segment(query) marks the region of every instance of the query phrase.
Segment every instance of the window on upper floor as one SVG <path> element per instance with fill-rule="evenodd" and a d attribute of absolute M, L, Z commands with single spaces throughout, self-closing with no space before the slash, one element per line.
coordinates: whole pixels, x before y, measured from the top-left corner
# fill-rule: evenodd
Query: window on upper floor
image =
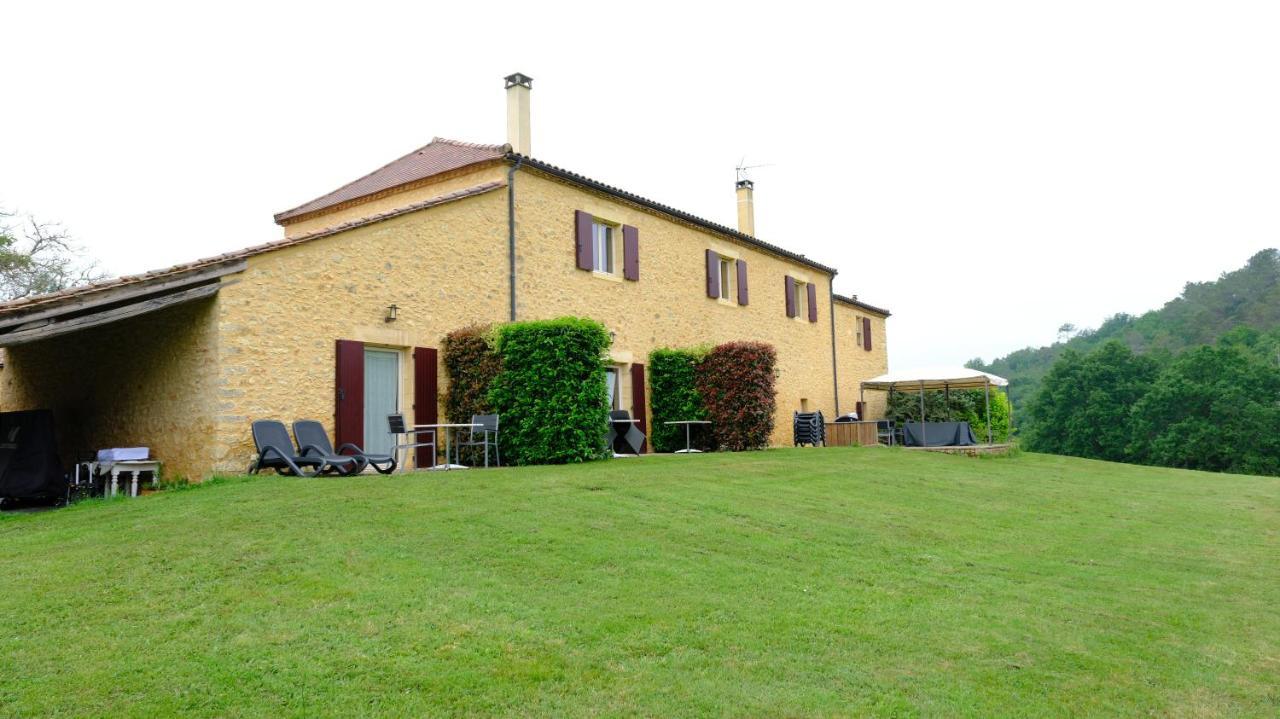
<path fill-rule="evenodd" d="M 719 287 L 719 295 L 720 299 L 728 300 L 733 297 L 733 291 L 732 287 L 734 279 L 734 261 L 732 258 L 720 257 L 718 261 L 720 278 Z"/>
<path fill-rule="evenodd" d="M 859 315 L 855 317 L 855 324 L 856 344 L 858 347 L 862 347 L 864 342 L 863 337 L 863 317 Z"/>
<path fill-rule="evenodd" d="M 592 224 L 592 247 L 593 271 L 611 274 L 615 274 L 615 229 L 612 225 L 595 220 Z"/>

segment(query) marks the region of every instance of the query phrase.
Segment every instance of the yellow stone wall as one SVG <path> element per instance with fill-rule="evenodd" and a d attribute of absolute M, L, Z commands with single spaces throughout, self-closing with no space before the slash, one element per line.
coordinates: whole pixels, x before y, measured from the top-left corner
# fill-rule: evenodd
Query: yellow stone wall
<path fill-rule="evenodd" d="M 474 186 L 495 181 L 505 181 L 508 166 L 500 159 L 438 175 L 366 198 L 343 204 L 310 216 L 288 221 L 284 227 L 284 237 L 292 238 L 336 227 L 342 224 L 411 205 Z"/>
<path fill-rule="evenodd" d="M 836 331 L 836 342 L 841 410 L 845 412 L 852 411 L 860 396 L 860 382 L 888 372 L 887 337 L 887 317 L 837 300 L 835 305 Z M 878 419 L 883 418 L 887 403 L 887 392 L 870 391 L 865 394 L 866 410 L 864 419 Z M 858 331 L 863 317 L 871 319 L 872 349 L 868 352 L 858 341 Z"/>
<path fill-rule="evenodd" d="M 835 410 L 830 333 L 829 274 L 605 195 L 589 192 L 533 170 L 522 170 L 516 176 L 518 283 L 518 319 L 537 319 L 574 314 L 594 318 L 616 333 L 612 358 L 620 364 L 645 363 L 651 349 L 719 343 L 734 340 L 761 340 L 778 348 L 779 368 L 774 444 L 791 443 L 791 413 L 804 405 L 833 417 Z M 573 227 L 575 210 L 582 210 L 610 222 L 638 227 L 640 281 L 633 282 L 576 269 Z M 748 262 L 749 305 L 739 307 L 734 300 L 719 300 L 706 297 L 705 250 Z M 818 321 L 810 324 L 802 305 L 799 318 L 786 317 L 784 279 L 788 275 L 817 285 Z M 629 372 L 622 368 L 624 406 L 630 406 Z"/>
<path fill-rule="evenodd" d="M 334 430 L 335 340 L 344 339 L 401 350 L 401 409 L 412 418 L 412 347 L 439 347 L 444 333 L 470 323 L 502 321 L 508 314 L 507 199 L 505 188 L 499 189 L 250 258 L 237 283 L 223 288 L 219 301 L 221 395 L 216 417 L 220 447 L 215 463 L 218 471 L 243 471 L 253 453 L 249 426 L 254 419 L 273 418 L 289 423 L 303 418 L 323 421 L 332 437 Z M 399 318 L 391 324 L 384 321 L 387 305 L 399 306 Z"/>
<path fill-rule="evenodd" d="M 208 475 L 215 451 L 214 407 L 221 393 L 217 380 L 217 299 L 211 298 L 25 345 L 8 348 L 5 367 L 0 372 L 0 409 L 6 411 L 43 408 L 53 410 L 60 453 L 67 469 L 78 454 L 104 448 L 146 446 L 163 462 L 162 476 L 201 479 Z"/>

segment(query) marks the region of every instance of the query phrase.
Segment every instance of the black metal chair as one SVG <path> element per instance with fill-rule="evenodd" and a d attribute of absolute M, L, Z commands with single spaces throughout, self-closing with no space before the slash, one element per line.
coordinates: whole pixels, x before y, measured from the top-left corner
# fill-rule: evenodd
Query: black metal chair
<path fill-rule="evenodd" d="M 462 447 L 483 447 L 484 455 L 484 466 L 489 468 L 489 448 L 494 447 L 496 460 L 495 466 L 501 466 L 500 446 L 498 441 L 499 427 L 499 415 L 493 414 L 489 415 L 472 415 L 470 422 L 481 426 L 469 429 L 465 438 L 460 439 L 456 438 L 453 444 L 455 451 L 455 462 L 460 463 L 460 452 Z"/>
<path fill-rule="evenodd" d="M 876 422 L 877 428 L 877 442 L 884 439 L 888 439 L 888 445 L 892 447 L 895 443 L 895 435 L 896 431 L 895 422 L 891 420 L 879 420 Z"/>
<path fill-rule="evenodd" d="M 642 450 L 646 437 L 633 422 L 630 413 L 626 410 L 612 410 L 610 414 L 609 431 L 607 438 L 607 445 L 614 454 L 632 454 L 639 455 Z M 624 450 L 629 448 L 630 452 L 617 452 L 618 442 L 622 442 Z"/>
<path fill-rule="evenodd" d="M 279 475 L 312 477 L 327 471 L 333 471 L 333 464 L 322 458 L 301 456 L 296 451 L 287 429 L 283 423 L 275 420 L 257 420 L 252 423 L 252 433 L 258 455 L 251 463 L 248 470 L 250 474 L 256 474 L 262 469 L 274 469 Z M 343 466 L 353 465 L 357 462 L 351 458 L 343 458 L 339 464 Z M 309 472 L 303 468 L 310 468 Z"/>
<path fill-rule="evenodd" d="M 402 450 L 408 450 L 429 447 L 431 448 L 432 469 L 436 466 L 437 449 L 436 444 L 436 429 L 416 429 L 408 427 L 402 414 L 393 414 L 388 416 L 389 433 L 393 436 L 394 445 L 393 450 L 393 459 L 397 458 Z M 421 435 L 430 435 L 430 441 L 418 441 Z M 408 454 L 406 454 L 405 460 L 402 466 L 408 467 Z M 406 438 L 416 441 L 404 442 Z"/>
<path fill-rule="evenodd" d="M 357 474 L 363 471 L 366 467 L 371 466 L 380 474 L 391 474 L 398 464 L 394 456 L 381 454 L 369 454 L 353 443 L 345 443 L 335 451 L 326 430 L 320 422 L 311 420 L 294 421 L 293 432 L 302 456 L 307 457 L 318 457 L 323 459 L 351 457 L 357 460 L 357 467 L 345 474 Z"/>

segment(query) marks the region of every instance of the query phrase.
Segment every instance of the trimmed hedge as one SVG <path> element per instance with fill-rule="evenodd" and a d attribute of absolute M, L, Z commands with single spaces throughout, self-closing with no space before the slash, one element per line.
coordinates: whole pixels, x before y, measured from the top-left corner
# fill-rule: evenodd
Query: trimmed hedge
<path fill-rule="evenodd" d="M 472 325 L 448 333 L 442 341 L 441 349 L 442 359 L 448 379 L 448 391 L 445 402 L 446 416 L 450 422 L 468 422 L 473 414 L 490 414 L 492 407 L 488 398 L 488 392 L 501 367 L 500 358 L 491 345 L 490 336 L 492 328 L 487 326 Z"/>
<path fill-rule="evenodd" d="M 700 364 L 697 374 L 697 388 L 702 397 L 715 439 L 721 449 L 736 451 L 767 448 L 773 428 L 776 403 L 776 350 L 768 343 L 744 341 L 721 344 L 712 349 Z"/>
<path fill-rule="evenodd" d="M 501 360 L 501 368 L 489 389 L 488 400 L 494 411 L 501 415 L 500 442 L 505 463 L 518 465 L 580 462 L 608 456 L 605 445 L 609 406 L 603 357 L 611 343 L 606 327 L 592 320 L 567 317 L 553 320 L 518 322 L 501 326 L 496 330 L 494 348 Z"/>
<path fill-rule="evenodd" d="M 685 447 L 686 440 L 685 427 L 678 425 L 665 425 L 666 421 L 691 420 L 706 420 L 706 413 L 697 386 L 697 374 L 699 365 L 708 352 L 706 348 L 683 349 L 661 348 L 650 353 L 648 361 L 649 400 L 652 416 L 650 435 L 651 445 L 656 452 L 671 452 Z M 711 449 L 713 435 L 702 426 L 693 426 L 691 435 L 694 448 L 705 450 Z"/>

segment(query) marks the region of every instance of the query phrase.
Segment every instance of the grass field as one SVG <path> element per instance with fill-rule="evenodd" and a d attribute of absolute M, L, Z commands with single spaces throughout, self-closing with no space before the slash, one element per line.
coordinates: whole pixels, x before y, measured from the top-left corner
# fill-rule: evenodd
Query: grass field
<path fill-rule="evenodd" d="M 582 716 L 1276 716 L 1280 711 L 1280 480 L 1183 472 L 1037 455 L 979 459 L 881 449 L 809 449 L 731 455 L 665 456 L 573 466 L 354 479 L 233 479 L 133 500 L 90 501 L 62 511 L 0 517 L 0 715 L 212 716 L 511 715 Z"/>

